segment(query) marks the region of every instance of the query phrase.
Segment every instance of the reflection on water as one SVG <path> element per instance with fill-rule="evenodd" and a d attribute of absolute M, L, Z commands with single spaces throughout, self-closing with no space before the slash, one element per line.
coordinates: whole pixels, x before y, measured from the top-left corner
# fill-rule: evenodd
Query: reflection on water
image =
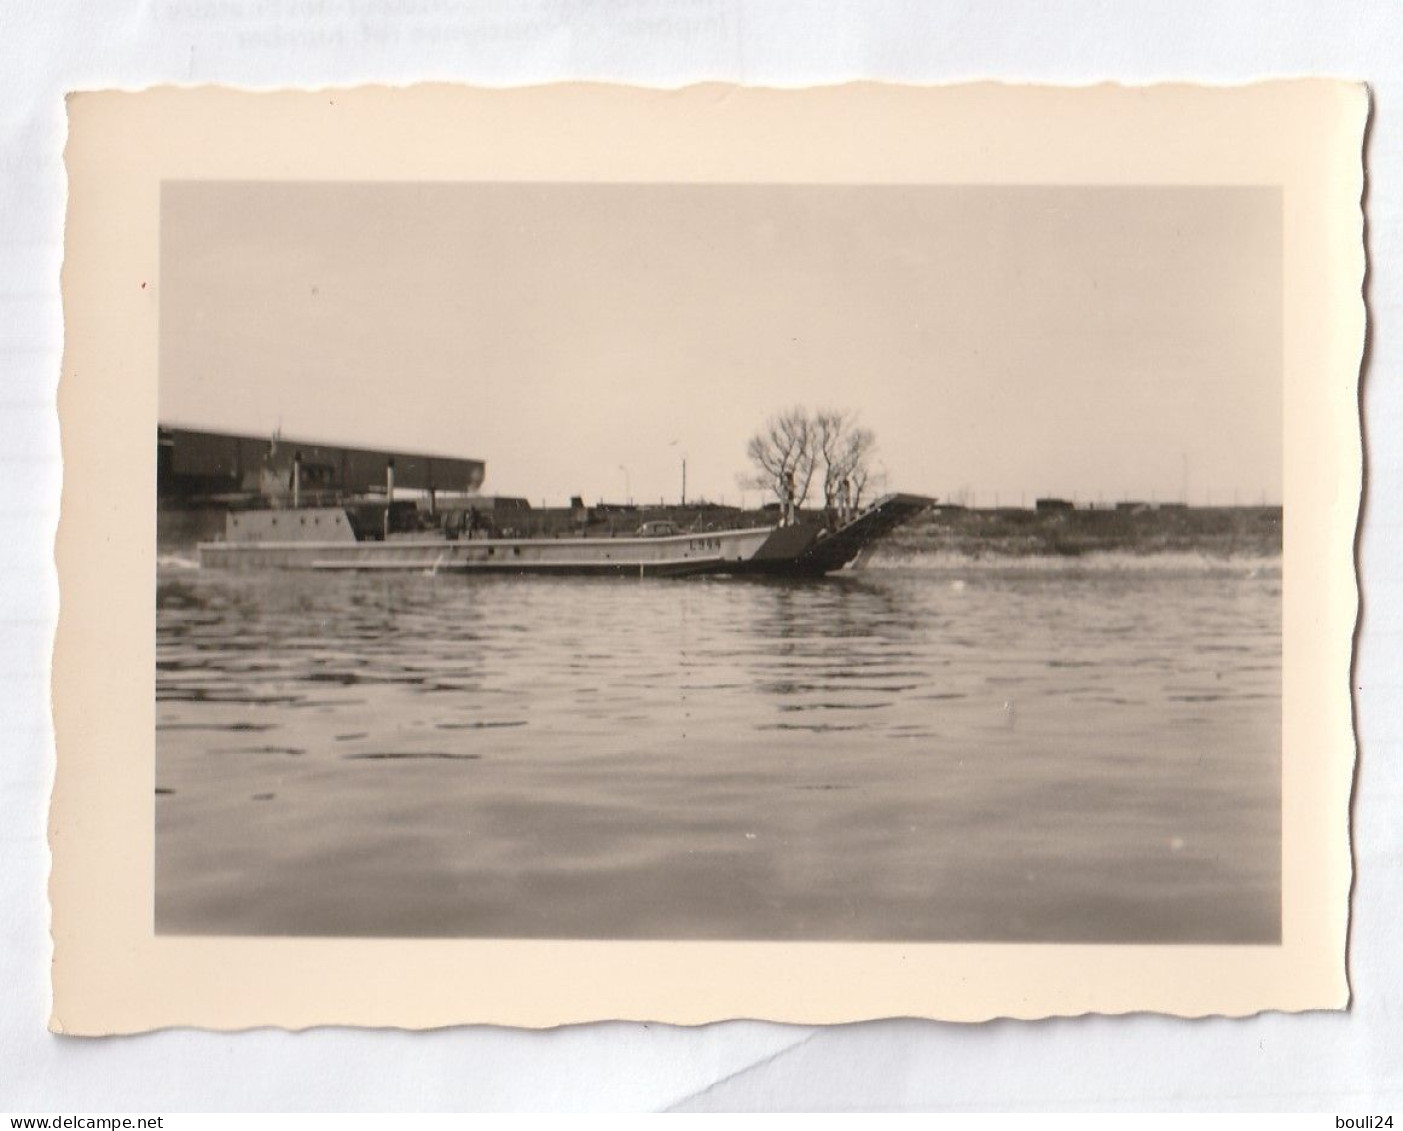
<path fill-rule="evenodd" d="M 1279 938 L 1280 568 L 1162 564 L 1156 569 L 960 567 L 874 569 L 818 581 L 509 579 L 413 576 L 228 575 L 164 568 L 158 582 L 157 929 L 167 933 L 409 936 L 1266 942 Z"/>

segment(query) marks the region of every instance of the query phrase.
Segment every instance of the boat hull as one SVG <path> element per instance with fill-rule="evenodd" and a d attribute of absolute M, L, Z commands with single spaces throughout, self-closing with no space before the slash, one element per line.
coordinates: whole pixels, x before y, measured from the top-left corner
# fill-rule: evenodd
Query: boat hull
<path fill-rule="evenodd" d="M 598 538 L 449 538 L 427 534 L 360 540 L 348 516 L 336 508 L 241 513 L 230 516 L 227 539 L 198 545 L 200 564 L 206 568 L 256 570 L 281 569 L 324 571 L 404 571 L 434 573 L 543 575 L 678 576 L 697 574 L 751 574 L 816 577 L 845 567 L 884 533 L 927 508 L 933 501 L 922 496 L 888 495 L 831 532 L 811 523 L 647 537 Z"/>
<path fill-rule="evenodd" d="M 773 527 L 653 538 L 495 539 L 393 539 L 364 542 L 349 541 L 223 542 L 201 543 L 198 550 L 202 567 L 252 570 L 281 569 L 328 571 L 379 571 L 390 570 L 451 573 L 634 576 L 669 576 L 722 572 L 741 568 L 757 555 L 774 532 Z"/>

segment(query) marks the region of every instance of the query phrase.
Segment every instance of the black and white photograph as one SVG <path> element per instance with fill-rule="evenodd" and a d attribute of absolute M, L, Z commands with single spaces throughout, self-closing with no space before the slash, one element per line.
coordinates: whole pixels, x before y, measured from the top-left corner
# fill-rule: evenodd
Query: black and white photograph
<path fill-rule="evenodd" d="M 1281 934 L 1282 198 L 1277 186 L 1103 186 L 186 182 L 161 185 L 155 924 L 158 934 L 498 938 L 1271 944 Z"/>
<path fill-rule="evenodd" d="M 1347 686 L 1359 448 L 1351 391 L 1362 345 L 1357 157 L 1364 101 L 1344 85 L 1282 83 L 1238 92 L 859 87 L 798 92 L 567 87 L 503 93 L 441 87 L 266 95 L 171 90 L 73 100 L 64 513 L 57 546 L 65 599 L 56 649 L 55 1027 L 84 1032 L 178 1024 L 556 1025 L 591 1020 L 842 1022 L 900 1015 L 965 1021 L 1144 1009 L 1188 1016 L 1339 1007 L 1347 998 L 1349 718 Z"/>

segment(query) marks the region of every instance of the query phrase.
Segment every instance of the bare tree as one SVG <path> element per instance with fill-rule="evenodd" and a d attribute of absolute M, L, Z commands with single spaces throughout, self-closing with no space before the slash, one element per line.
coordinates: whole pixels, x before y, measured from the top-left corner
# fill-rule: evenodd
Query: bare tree
<path fill-rule="evenodd" d="M 822 484 L 824 507 L 831 514 L 844 514 L 858 507 L 869 480 L 871 459 L 876 447 L 875 434 L 859 425 L 857 415 L 846 410 L 827 409 L 812 413 L 798 406 L 770 418 L 763 429 L 751 438 L 746 449 L 754 471 L 745 483 L 774 493 L 785 508 L 788 519 L 807 499 L 816 474 Z"/>
<path fill-rule="evenodd" d="M 747 454 L 755 470 L 749 482 L 754 486 L 775 493 L 789 516 L 806 501 L 815 468 L 815 426 L 810 414 L 802 407 L 795 407 L 771 417 L 761 431 L 752 436 L 747 446 Z"/>
<path fill-rule="evenodd" d="M 815 415 L 816 461 L 822 471 L 825 511 L 844 514 L 859 507 L 871 473 L 871 459 L 876 449 L 875 433 L 859 425 L 857 414 L 844 410 L 827 409 Z"/>

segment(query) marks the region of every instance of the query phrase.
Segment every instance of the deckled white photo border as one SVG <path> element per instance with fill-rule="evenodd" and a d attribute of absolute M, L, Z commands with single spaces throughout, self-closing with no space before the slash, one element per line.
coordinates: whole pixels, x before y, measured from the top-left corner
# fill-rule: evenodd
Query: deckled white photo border
<path fill-rule="evenodd" d="M 421 1028 L 469 1022 L 540 1026 L 614 1018 L 696 1023 L 738 1016 L 812 1023 L 907 1015 L 957 1020 L 1150 1010 L 1189 1016 L 1343 1007 L 1350 871 L 1348 809 L 1354 753 L 1349 674 L 1357 600 L 1353 556 L 1361 467 L 1357 388 L 1364 333 L 1361 148 L 1368 101 L 1361 86 L 1304 79 L 1244 87 L 1050 88 L 977 85 L 936 89 L 862 85 L 785 92 L 706 85 L 668 92 L 580 84 L 494 92 L 447 86 L 262 94 L 213 89 L 81 94 L 70 99 L 70 199 L 64 270 L 66 345 L 59 397 L 65 476 L 57 554 L 62 595 L 53 681 L 58 767 L 51 821 L 55 1031 L 122 1033 L 175 1025 L 233 1028 L 341 1023 Z M 155 460 L 160 183 L 173 179 L 625 181 L 1048 184 L 1278 184 L 1284 187 L 1285 461 L 1283 656 L 1283 943 L 1277 947 L 618 942 L 157 938 L 152 930 L 153 858 Z"/>

